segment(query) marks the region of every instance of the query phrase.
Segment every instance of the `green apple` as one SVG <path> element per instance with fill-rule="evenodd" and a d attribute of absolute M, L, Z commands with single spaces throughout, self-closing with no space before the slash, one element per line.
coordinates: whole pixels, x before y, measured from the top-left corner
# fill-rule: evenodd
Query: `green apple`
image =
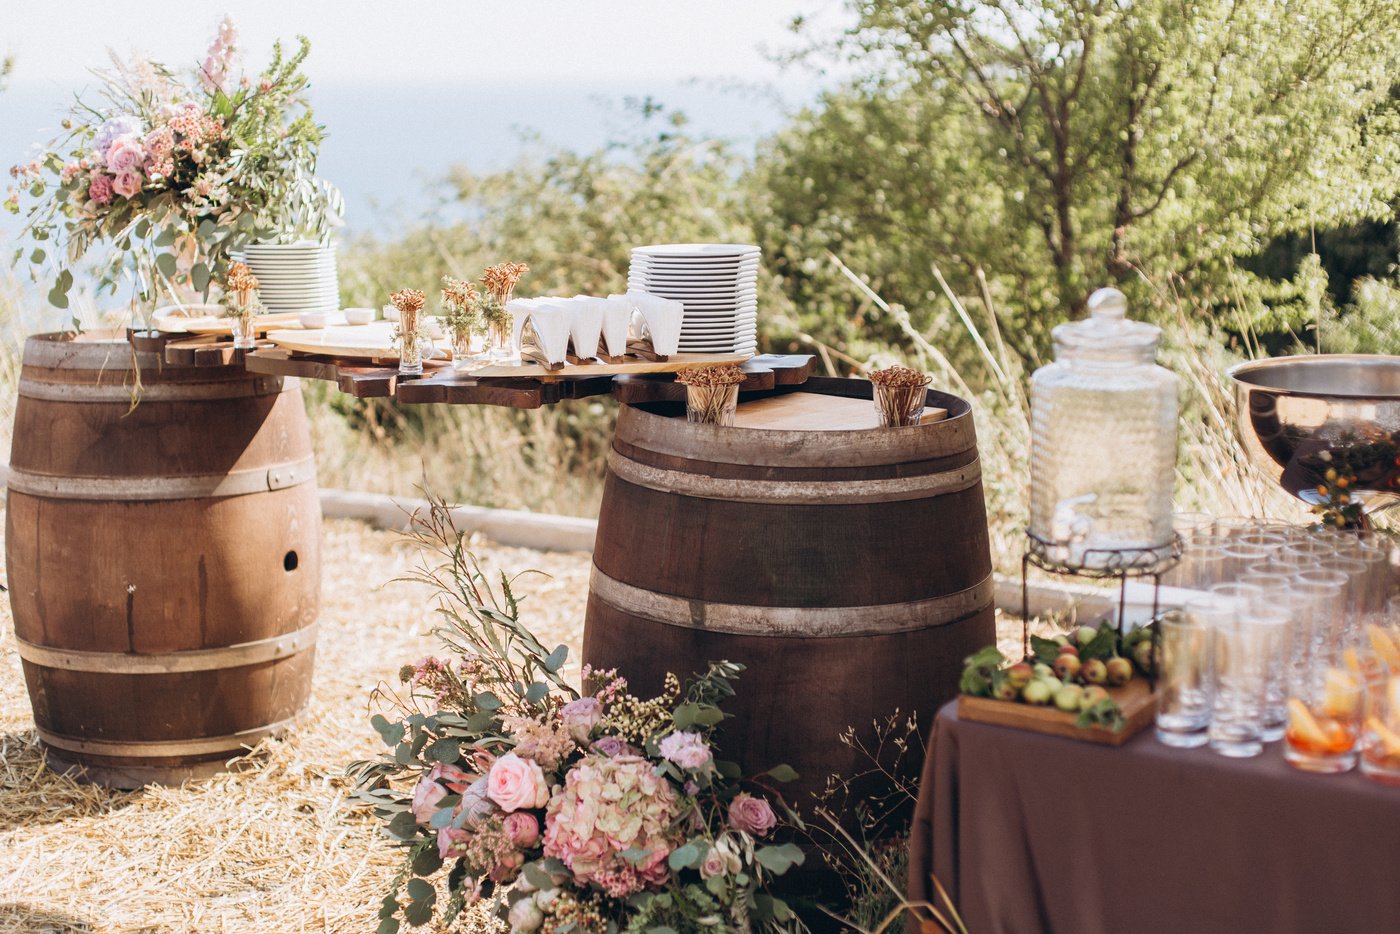
<path fill-rule="evenodd" d="M 1078 712 L 1084 691 L 1079 685 L 1069 684 L 1061 688 L 1054 696 L 1054 704 L 1059 710 L 1067 712 Z"/>
<path fill-rule="evenodd" d="M 1007 678 L 1018 691 L 1030 683 L 1034 676 L 1034 668 L 1026 662 L 1020 662 L 1010 667 L 1007 671 Z"/>
<path fill-rule="evenodd" d="M 1090 659 L 1082 664 L 1080 675 L 1085 682 L 1096 685 L 1102 685 L 1108 680 L 1107 667 L 1101 659 Z"/>
<path fill-rule="evenodd" d="M 1108 684 L 1115 686 L 1126 684 L 1133 677 L 1133 669 L 1132 664 L 1128 659 L 1121 657 L 1113 657 L 1106 663 L 1106 674 Z"/>
<path fill-rule="evenodd" d="M 1086 645 L 1094 639 L 1097 634 L 1097 630 L 1089 626 L 1080 626 L 1076 631 L 1076 640 L 1081 647 Z"/>
<path fill-rule="evenodd" d="M 1081 661 L 1076 655 L 1066 653 L 1058 656 L 1055 660 L 1053 667 L 1057 676 L 1062 680 L 1067 682 L 1075 679 L 1081 671 Z"/>
<path fill-rule="evenodd" d="M 1041 706 L 1049 704 L 1053 693 L 1049 685 L 1043 681 L 1038 680 L 1030 682 L 1022 691 L 1022 697 L 1025 702 L 1032 705 Z"/>

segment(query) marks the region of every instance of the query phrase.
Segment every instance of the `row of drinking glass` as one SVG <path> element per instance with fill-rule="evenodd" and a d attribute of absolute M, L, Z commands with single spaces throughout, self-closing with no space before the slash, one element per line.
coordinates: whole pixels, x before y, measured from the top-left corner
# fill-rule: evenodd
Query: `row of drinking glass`
<path fill-rule="evenodd" d="M 1356 763 L 1359 748 L 1374 746 L 1378 755 L 1364 758 L 1363 769 L 1400 780 L 1400 750 L 1385 742 L 1388 732 L 1400 742 L 1400 643 L 1389 598 L 1393 580 L 1388 546 L 1378 536 L 1312 530 L 1244 521 L 1179 522 L 1184 542 L 1183 559 L 1165 583 L 1189 589 L 1182 612 L 1168 613 L 1160 622 L 1158 739 L 1171 746 L 1208 746 L 1222 755 L 1242 757 L 1260 754 L 1264 743 L 1286 738 L 1285 757 L 1295 766 L 1316 771 L 1346 771 Z"/>

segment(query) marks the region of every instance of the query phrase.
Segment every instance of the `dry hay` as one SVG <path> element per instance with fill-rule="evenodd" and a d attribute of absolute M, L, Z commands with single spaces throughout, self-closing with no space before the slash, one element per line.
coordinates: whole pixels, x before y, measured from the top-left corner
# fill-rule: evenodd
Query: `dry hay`
<path fill-rule="evenodd" d="M 379 741 L 368 723 L 367 697 L 381 679 L 396 681 L 397 668 L 435 650 L 432 616 L 420 586 L 388 582 L 411 569 L 416 549 L 393 533 L 371 531 L 357 522 L 327 522 L 323 562 L 323 601 L 313 698 L 305 721 L 287 737 L 266 742 L 252 756 L 249 770 L 175 788 L 150 787 L 136 792 L 109 791 L 58 776 L 44 768 L 35 739 L 6 601 L 0 616 L 0 932 L 46 932 L 238 932 L 370 932 L 376 927 L 375 913 L 399 856 L 379 835 L 375 821 L 354 805 L 343 772 L 346 762 L 376 753 Z M 512 573 L 535 567 L 553 576 L 523 578 L 524 615 L 545 642 L 570 644 L 575 676 L 587 587 L 587 555 L 543 553 L 477 543 L 483 561 Z"/>

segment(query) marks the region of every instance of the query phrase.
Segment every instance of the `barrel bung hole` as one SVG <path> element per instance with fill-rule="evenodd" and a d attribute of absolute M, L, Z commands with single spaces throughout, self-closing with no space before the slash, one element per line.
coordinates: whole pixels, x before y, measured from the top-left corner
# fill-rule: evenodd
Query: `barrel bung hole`
<path fill-rule="evenodd" d="M 289 573 L 295 571 L 298 566 L 298 556 L 296 551 L 292 550 L 287 552 L 284 556 L 283 562 L 284 570 Z"/>

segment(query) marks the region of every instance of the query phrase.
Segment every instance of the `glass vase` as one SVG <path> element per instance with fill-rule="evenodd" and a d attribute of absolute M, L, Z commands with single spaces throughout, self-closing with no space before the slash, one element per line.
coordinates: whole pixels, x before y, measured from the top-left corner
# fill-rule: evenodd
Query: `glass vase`
<path fill-rule="evenodd" d="M 876 383 L 874 387 L 874 402 L 880 427 L 905 427 L 919 424 L 926 402 L 927 386 L 893 386 Z"/>
<path fill-rule="evenodd" d="M 686 385 L 687 421 L 691 423 L 717 425 L 727 427 L 734 427 L 738 397 L 738 383 L 732 383 L 725 385 Z"/>
<path fill-rule="evenodd" d="M 459 330 L 451 330 L 449 336 L 453 354 L 453 370 L 467 370 L 479 367 L 486 361 L 486 353 L 481 335 L 470 328 Z"/>
<path fill-rule="evenodd" d="M 400 354 L 398 371 L 400 375 L 419 375 L 423 373 L 422 351 L 418 336 L 420 324 L 420 312 L 416 310 L 409 311 L 400 308 L 399 333 Z"/>
<path fill-rule="evenodd" d="M 514 343 L 513 323 L 510 317 L 488 323 L 487 331 L 487 358 L 493 362 L 506 362 L 518 360 L 519 352 Z"/>
<path fill-rule="evenodd" d="M 235 349 L 250 350 L 256 348 L 255 316 L 251 310 L 240 312 L 235 312 L 230 319 L 230 324 L 233 337 L 233 345 Z"/>

